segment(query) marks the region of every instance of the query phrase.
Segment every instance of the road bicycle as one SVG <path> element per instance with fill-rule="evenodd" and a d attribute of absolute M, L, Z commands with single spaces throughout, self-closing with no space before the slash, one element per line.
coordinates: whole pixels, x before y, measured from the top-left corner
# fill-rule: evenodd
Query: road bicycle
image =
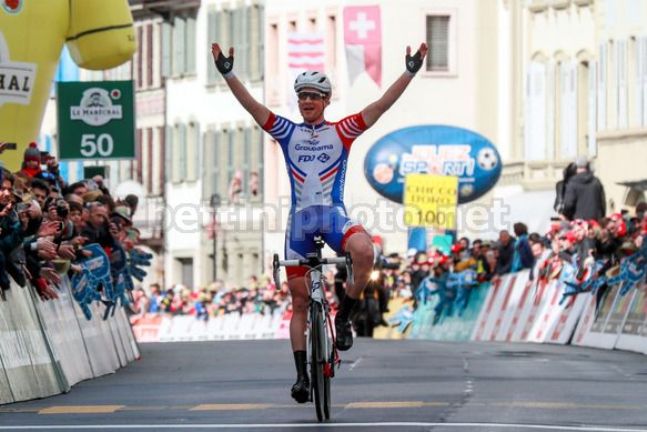
<path fill-rule="evenodd" d="M 285 260 L 280 260 L 278 254 L 274 254 L 273 265 L 273 273 L 276 286 L 280 287 L 279 267 L 296 266 L 305 266 L 310 268 L 306 274 L 310 290 L 310 296 L 307 327 L 310 365 L 310 402 L 314 401 L 317 417 L 320 422 L 330 419 L 331 407 L 331 380 L 334 376 L 335 367 L 340 365 L 341 361 L 335 345 L 335 339 L 329 305 L 326 299 L 324 278 L 322 268 L 327 265 L 345 264 L 348 274 L 348 282 L 353 283 L 352 262 L 349 252 L 343 257 L 323 258 L 321 252 L 324 246 L 324 240 L 319 236 L 315 237 L 316 252 L 307 255 L 305 259 Z"/>

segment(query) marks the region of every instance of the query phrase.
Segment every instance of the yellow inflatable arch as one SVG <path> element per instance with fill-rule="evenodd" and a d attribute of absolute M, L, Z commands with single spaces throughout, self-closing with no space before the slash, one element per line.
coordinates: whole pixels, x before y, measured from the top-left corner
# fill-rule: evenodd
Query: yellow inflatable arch
<path fill-rule="evenodd" d="M 113 68 L 129 60 L 136 49 L 136 44 L 132 19 L 127 0 L 0 0 L 0 142 L 17 142 L 17 151 L 6 150 L 0 157 L 8 169 L 15 171 L 19 169 L 24 150 L 30 141 L 35 141 L 38 135 L 57 64 L 63 45 L 67 44 L 73 59 L 82 68 L 97 70 Z"/>

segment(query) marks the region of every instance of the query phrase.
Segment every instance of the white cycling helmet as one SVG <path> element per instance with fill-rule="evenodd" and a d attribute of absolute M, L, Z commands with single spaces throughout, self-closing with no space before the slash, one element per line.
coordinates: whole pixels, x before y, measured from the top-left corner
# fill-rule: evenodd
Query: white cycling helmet
<path fill-rule="evenodd" d="M 301 90 L 305 88 L 313 88 L 318 90 L 329 95 L 332 89 L 331 83 L 328 77 L 324 73 L 316 71 L 307 71 L 298 75 L 296 79 L 294 84 L 294 88 L 297 93 Z"/>

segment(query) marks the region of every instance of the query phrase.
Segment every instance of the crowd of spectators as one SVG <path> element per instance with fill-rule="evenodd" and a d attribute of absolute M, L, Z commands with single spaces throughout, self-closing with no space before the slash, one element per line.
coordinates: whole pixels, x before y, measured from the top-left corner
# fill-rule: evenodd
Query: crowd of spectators
<path fill-rule="evenodd" d="M 647 203 L 638 204 L 634 213 L 623 211 L 605 216 L 606 207 L 603 186 L 591 172 L 587 160 L 580 158 L 566 169 L 564 179 L 557 184 L 556 214 L 547 232 L 530 232 L 523 222 L 514 223 L 510 229 L 501 230 L 497 239 L 478 239 L 460 238 L 446 251 L 433 248 L 427 251 L 412 251 L 404 256 L 396 253 L 381 258 L 382 268 L 375 272 L 363 297 L 356 315 L 359 320 L 370 321 L 372 326 L 385 325 L 384 315 L 388 310 L 389 299 L 399 297 L 411 302 L 414 308 L 437 295 L 435 321 L 445 315 L 460 314 L 467 305 L 471 290 L 481 283 L 494 281 L 506 274 L 529 269 L 530 281 L 545 280 L 559 277 L 561 269 L 567 264 L 575 268 L 575 280 L 599 276 L 607 272 L 617 272 L 622 260 L 645 248 L 644 239 L 647 234 Z M 204 318 L 230 313 L 272 313 L 277 309 L 290 312 L 290 299 L 286 283 L 277 290 L 270 277 L 265 276 L 260 279 L 254 277 L 243 287 L 231 287 L 219 282 L 196 291 L 177 285 L 161 293 L 158 285 L 151 287 L 152 294 L 148 296 L 140 289 L 137 294 L 141 301 L 140 311 L 195 315 Z M 337 272 L 329 271 L 326 275 L 327 291 L 333 308 L 343 294 L 344 272 L 341 267 Z M 589 274 L 593 267 L 596 274 Z"/>
<path fill-rule="evenodd" d="M 139 242 L 139 233 L 132 223 L 132 218 L 137 206 L 137 197 L 130 196 L 121 201 L 113 198 L 100 176 L 68 184 L 60 174 L 58 161 L 47 153 L 40 151 L 33 142 L 24 152 L 24 159 L 20 171 L 13 173 L 0 166 L 0 294 L 3 300 L 5 291 L 10 289 L 10 277 L 21 286 L 30 283 L 35 287 L 40 297 L 47 300 L 58 298 L 58 289 L 63 275 L 81 271 L 80 263 L 90 255 L 83 248 L 84 244 L 99 243 L 110 258 L 110 251 L 119 244 L 128 252 Z M 0 144 L 0 152 L 7 151 L 5 145 Z"/>

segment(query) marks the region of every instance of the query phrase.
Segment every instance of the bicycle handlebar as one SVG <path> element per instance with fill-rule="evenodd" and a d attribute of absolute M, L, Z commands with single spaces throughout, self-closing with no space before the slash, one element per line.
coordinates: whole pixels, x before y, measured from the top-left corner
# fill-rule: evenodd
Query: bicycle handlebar
<path fill-rule="evenodd" d="M 273 265 L 273 273 L 275 284 L 278 288 L 280 286 L 279 271 L 280 267 L 303 266 L 307 266 L 313 268 L 325 265 L 341 264 L 345 264 L 347 271 L 349 280 L 352 285 L 354 282 L 354 276 L 352 268 L 352 260 L 349 252 L 343 257 L 320 258 L 315 257 L 306 259 L 280 260 L 278 254 L 274 254 Z"/>

